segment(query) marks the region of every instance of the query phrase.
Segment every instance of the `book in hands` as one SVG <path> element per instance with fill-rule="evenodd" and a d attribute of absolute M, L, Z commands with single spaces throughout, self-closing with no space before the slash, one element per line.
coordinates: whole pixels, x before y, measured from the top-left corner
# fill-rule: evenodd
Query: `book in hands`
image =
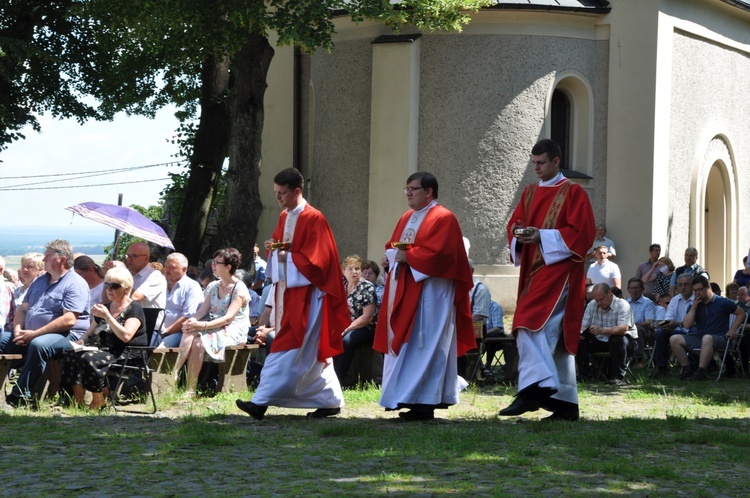
<path fill-rule="evenodd" d="M 99 348 L 94 346 L 88 346 L 72 341 L 70 341 L 71 345 L 71 350 L 75 352 L 97 351 L 99 350 Z"/>

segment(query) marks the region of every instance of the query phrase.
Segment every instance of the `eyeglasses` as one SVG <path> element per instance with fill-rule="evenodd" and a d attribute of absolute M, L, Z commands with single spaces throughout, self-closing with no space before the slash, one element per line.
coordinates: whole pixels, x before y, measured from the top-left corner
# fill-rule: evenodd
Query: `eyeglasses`
<path fill-rule="evenodd" d="M 417 190 L 424 189 L 424 187 L 407 187 L 403 189 L 404 194 L 408 194 L 412 193 Z"/>
<path fill-rule="evenodd" d="M 143 256 L 148 256 L 144 254 L 126 254 L 125 257 L 127 259 L 134 259 Z"/>
<path fill-rule="evenodd" d="M 122 286 L 122 285 L 118 283 L 109 282 L 105 282 L 104 285 L 104 289 L 118 290 L 123 287 Z"/>
<path fill-rule="evenodd" d="M 216 260 L 212 261 L 212 264 L 213 266 L 218 265 L 224 265 L 228 264 L 224 262 L 214 261 Z"/>

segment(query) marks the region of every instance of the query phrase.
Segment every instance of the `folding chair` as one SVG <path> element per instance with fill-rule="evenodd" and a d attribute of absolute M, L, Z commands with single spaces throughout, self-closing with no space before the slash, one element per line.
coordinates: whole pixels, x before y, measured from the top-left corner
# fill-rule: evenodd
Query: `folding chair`
<path fill-rule="evenodd" d="M 723 351 L 723 355 L 719 367 L 719 372 L 716 379 L 718 381 L 721 377 L 726 365 L 728 355 L 730 360 L 730 361 L 739 362 L 741 374 L 744 379 L 745 375 L 744 365 L 741 358 L 740 351 L 740 344 L 743 338 L 750 314 L 746 313 L 745 319 L 742 326 L 738 330 L 738 337 L 732 340 L 728 340 L 727 344 Z M 715 352 L 721 352 L 721 350 L 717 350 Z"/>
<path fill-rule="evenodd" d="M 590 354 L 596 370 L 594 379 L 596 380 L 608 381 L 607 377 L 605 373 L 605 369 L 611 362 L 611 356 L 609 352 L 595 352 Z M 637 383 L 637 379 L 630 366 L 633 360 L 632 354 L 628 354 L 625 361 L 625 378 L 631 383 Z"/>
<path fill-rule="evenodd" d="M 151 346 L 136 346 L 126 345 L 121 359 L 110 365 L 107 376 L 117 376 L 115 383 L 110 390 L 110 402 L 115 411 L 118 411 L 120 391 L 131 374 L 138 374 L 145 382 L 145 386 L 150 396 L 153 409 L 152 413 L 156 413 L 157 409 L 152 383 L 152 370 L 149 366 L 149 358 L 155 347 Z M 147 339 L 146 344 L 151 344 L 151 339 L 155 330 L 160 329 L 164 319 L 163 308 L 143 308 L 146 323 Z"/>

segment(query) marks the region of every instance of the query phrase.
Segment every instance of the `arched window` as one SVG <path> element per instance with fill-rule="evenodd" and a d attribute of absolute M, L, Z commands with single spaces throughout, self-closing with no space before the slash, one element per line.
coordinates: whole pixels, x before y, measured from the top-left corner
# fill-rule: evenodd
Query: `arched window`
<path fill-rule="evenodd" d="M 560 145 L 562 153 L 561 162 L 561 168 L 567 178 L 590 179 L 593 171 L 593 101 L 591 87 L 578 72 L 569 71 L 558 74 L 548 101 L 549 113 L 547 123 L 547 135 Z"/>
<path fill-rule="evenodd" d="M 570 161 L 569 153 L 570 149 L 570 112 L 571 108 L 570 101 L 563 91 L 555 89 L 552 96 L 551 113 L 551 139 L 555 141 L 560 145 L 562 154 L 560 169 L 567 169 Z"/>

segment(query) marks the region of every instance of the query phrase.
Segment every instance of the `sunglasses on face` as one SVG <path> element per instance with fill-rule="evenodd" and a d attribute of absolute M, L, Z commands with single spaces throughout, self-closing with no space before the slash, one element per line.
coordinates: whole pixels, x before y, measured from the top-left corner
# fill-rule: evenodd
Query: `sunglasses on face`
<path fill-rule="evenodd" d="M 122 286 L 121 284 L 117 283 L 106 282 L 104 285 L 105 289 L 117 290 L 121 288 Z"/>

